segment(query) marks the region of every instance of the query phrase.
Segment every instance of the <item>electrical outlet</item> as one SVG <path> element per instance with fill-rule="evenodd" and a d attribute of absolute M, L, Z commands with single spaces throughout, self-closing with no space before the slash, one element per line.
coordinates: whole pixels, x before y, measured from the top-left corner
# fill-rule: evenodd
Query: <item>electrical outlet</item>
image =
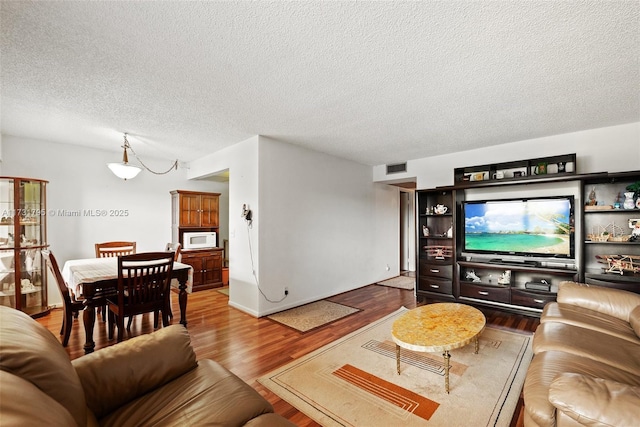
<path fill-rule="evenodd" d="M 287 296 L 289 292 L 288 287 L 285 287 L 284 290 L 284 295 Z"/>

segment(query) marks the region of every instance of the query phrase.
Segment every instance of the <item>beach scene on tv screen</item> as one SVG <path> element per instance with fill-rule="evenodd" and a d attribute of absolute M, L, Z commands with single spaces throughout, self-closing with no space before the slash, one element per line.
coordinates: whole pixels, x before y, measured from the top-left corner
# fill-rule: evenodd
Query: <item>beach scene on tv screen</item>
<path fill-rule="evenodd" d="M 570 245 L 571 227 L 570 223 L 571 209 L 570 201 L 566 199 L 553 199 L 549 200 L 505 201 L 478 203 L 470 203 L 465 206 L 465 250 L 489 252 L 546 254 L 551 255 L 570 255 Z"/>

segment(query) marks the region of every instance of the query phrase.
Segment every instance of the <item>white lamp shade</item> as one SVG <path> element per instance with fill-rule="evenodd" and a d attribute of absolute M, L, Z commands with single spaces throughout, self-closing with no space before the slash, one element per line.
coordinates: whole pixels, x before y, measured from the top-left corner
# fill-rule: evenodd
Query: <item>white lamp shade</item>
<path fill-rule="evenodd" d="M 135 178 L 141 170 L 141 168 L 125 163 L 109 163 L 108 166 L 109 168 L 117 177 L 125 180 Z"/>

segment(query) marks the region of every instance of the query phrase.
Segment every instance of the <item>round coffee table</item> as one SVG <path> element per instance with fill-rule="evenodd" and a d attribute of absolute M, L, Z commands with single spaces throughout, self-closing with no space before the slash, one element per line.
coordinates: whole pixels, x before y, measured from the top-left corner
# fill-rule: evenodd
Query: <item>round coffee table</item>
<path fill-rule="evenodd" d="M 476 355 L 479 351 L 478 338 L 487 323 L 485 317 L 479 310 L 467 305 L 455 303 L 435 303 L 413 309 L 404 314 L 393 323 L 392 330 L 392 337 L 396 345 L 397 371 L 400 375 L 400 348 L 423 352 L 443 352 L 445 367 L 445 392 L 449 393 L 450 350 L 464 347 L 474 340 Z"/>

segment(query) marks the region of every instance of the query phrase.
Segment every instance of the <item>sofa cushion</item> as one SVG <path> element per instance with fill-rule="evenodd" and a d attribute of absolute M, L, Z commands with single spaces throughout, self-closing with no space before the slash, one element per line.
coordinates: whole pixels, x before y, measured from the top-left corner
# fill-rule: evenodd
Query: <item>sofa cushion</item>
<path fill-rule="evenodd" d="M 228 370 L 212 360 L 200 360 L 197 367 L 162 387 L 146 394 L 118 409 L 99 420 L 101 426 L 144 425 L 165 425 L 169 426 L 188 425 L 206 425 L 239 426 L 262 414 L 274 412 L 272 406 L 255 390 Z"/>
<path fill-rule="evenodd" d="M 640 376 L 640 344 L 631 342 L 608 334 L 563 323 L 551 322 L 540 324 L 535 331 L 532 347 L 535 355 L 545 351 L 562 351 L 597 361 L 628 372 L 635 375 Z"/>
<path fill-rule="evenodd" d="M 640 304 L 640 294 L 636 294 L 628 291 L 573 282 L 565 281 L 560 283 L 557 295 L 557 303 L 570 304 L 599 312 L 629 322 L 629 316 L 632 310 Z"/>
<path fill-rule="evenodd" d="M 149 334 L 141 335 L 76 359 L 72 363 L 78 374 L 85 391 L 87 405 L 99 419 L 110 412 L 144 394 L 165 384 L 196 367 L 196 357 L 190 343 L 190 337 L 185 327 L 181 325 L 172 325 Z"/>
<path fill-rule="evenodd" d="M 619 382 L 572 373 L 564 373 L 557 377 L 551 384 L 549 394 L 549 400 L 557 409 L 582 425 L 591 426 L 631 426 L 640 422 L 640 388 Z"/>
<path fill-rule="evenodd" d="M 66 427 L 79 425 L 68 410 L 54 399 L 37 388 L 34 384 L 8 372 L 0 371 L 0 423 L 3 427 L 44 426 L 53 426 Z"/>
<path fill-rule="evenodd" d="M 547 351 L 535 355 L 528 369 L 523 391 L 525 404 L 525 418 L 529 418 L 536 423 L 524 423 L 528 425 L 554 426 L 556 409 L 549 401 L 549 388 L 554 379 L 564 373 L 573 373 L 611 380 L 638 387 L 640 383 L 640 376 L 632 375 L 627 372 L 590 359 L 559 351 Z"/>
<path fill-rule="evenodd" d="M 629 319 L 630 325 L 633 329 L 636 335 L 636 336 L 640 338 L 640 305 L 638 305 L 630 314 Z"/>
<path fill-rule="evenodd" d="M 70 414 L 77 425 L 85 425 L 87 418 L 86 406 L 83 388 L 64 348 L 51 332 L 23 312 L 4 306 L 0 306 L 0 342 L 2 346 L 2 356 L 0 360 L 0 369 L 13 374 L 31 383 L 65 408 Z"/>
<path fill-rule="evenodd" d="M 606 314 L 573 305 L 556 303 L 547 303 L 544 308 L 540 320 L 541 323 L 554 322 L 559 322 L 594 330 L 606 333 L 636 343 L 640 343 L 640 339 L 633 329 L 629 322 L 623 320 Z"/>

